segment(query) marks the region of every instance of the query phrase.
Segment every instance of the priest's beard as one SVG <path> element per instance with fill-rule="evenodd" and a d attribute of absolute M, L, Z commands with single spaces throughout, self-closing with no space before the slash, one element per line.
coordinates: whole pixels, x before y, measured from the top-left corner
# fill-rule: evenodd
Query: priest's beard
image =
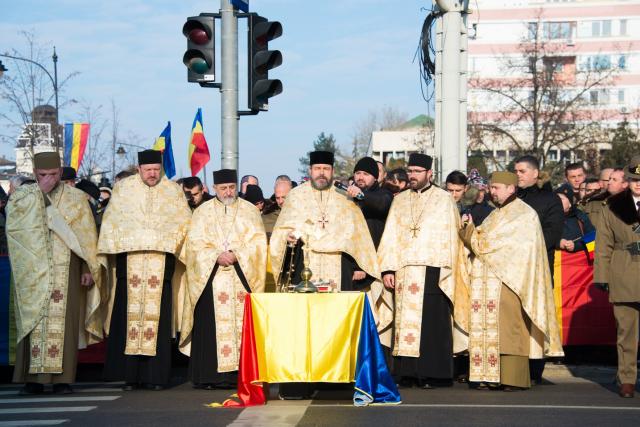
<path fill-rule="evenodd" d="M 320 175 L 316 177 L 311 179 L 311 184 L 314 189 L 321 191 L 325 190 L 331 186 L 332 177 L 327 177 L 324 175 Z"/>
<path fill-rule="evenodd" d="M 226 206 L 230 206 L 232 204 L 236 201 L 237 197 L 235 194 L 234 196 L 224 197 L 219 198 L 220 202 L 224 205 Z"/>

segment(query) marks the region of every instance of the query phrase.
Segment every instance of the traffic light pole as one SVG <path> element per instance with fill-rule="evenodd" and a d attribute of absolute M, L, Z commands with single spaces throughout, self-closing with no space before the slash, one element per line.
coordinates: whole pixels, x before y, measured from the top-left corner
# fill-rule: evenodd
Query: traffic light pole
<path fill-rule="evenodd" d="M 221 26 L 221 125 L 221 158 L 222 168 L 238 170 L 239 150 L 239 127 L 238 104 L 238 20 L 233 6 L 229 0 L 220 0 Z"/>

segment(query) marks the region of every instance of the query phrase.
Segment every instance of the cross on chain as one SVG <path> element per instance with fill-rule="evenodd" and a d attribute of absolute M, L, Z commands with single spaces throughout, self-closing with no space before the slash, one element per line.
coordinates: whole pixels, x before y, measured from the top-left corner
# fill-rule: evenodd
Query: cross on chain
<path fill-rule="evenodd" d="M 420 231 L 420 227 L 416 225 L 413 225 L 410 229 L 410 230 L 412 233 L 412 237 L 415 238 L 417 237 L 417 233 Z"/>
<path fill-rule="evenodd" d="M 321 219 L 317 221 L 322 227 L 323 229 L 327 228 L 325 227 L 328 222 L 327 218 L 326 220 L 324 214 Z"/>

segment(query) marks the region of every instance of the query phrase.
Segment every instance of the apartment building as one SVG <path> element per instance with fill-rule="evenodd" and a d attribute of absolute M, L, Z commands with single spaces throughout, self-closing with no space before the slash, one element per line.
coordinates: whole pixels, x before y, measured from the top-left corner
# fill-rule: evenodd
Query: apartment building
<path fill-rule="evenodd" d="M 585 127 L 589 124 L 597 124 L 600 129 L 597 134 L 576 132 L 576 136 L 560 143 L 553 143 L 548 147 L 546 161 L 565 162 L 583 160 L 590 155 L 598 155 L 608 148 L 609 130 L 625 119 L 635 126 L 639 117 L 640 83 L 640 0 L 478 0 L 470 2 L 470 14 L 467 20 L 469 37 L 468 56 L 469 87 L 468 98 L 470 131 L 469 150 L 493 161 L 487 163 L 490 169 L 508 164 L 519 151 L 534 140 L 531 113 L 526 111 L 529 103 L 564 102 L 575 99 L 570 106 L 570 118 L 566 115 L 558 115 L 553 118 L 569 129 Z M 522 71 L 534 55 L 531 51 L 533 45 L 539 48 L 541 69 L 553 74 L 554 84 L 560 85 L 559 95 L 534 94 L 533 84 Z M 547 120 L 554 108 L 542 109 L 537 119 Z M 494 129 L 489 132 L 479 130 Z"/>

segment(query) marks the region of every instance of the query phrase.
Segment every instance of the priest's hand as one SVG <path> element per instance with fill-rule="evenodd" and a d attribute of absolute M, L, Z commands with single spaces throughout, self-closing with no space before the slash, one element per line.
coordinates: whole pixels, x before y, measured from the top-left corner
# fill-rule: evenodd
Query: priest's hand
<path fill-rule="evenodd" d="M 295 233 L 291 232 L 287 235 L 287 242 L 290 246 L 294 246 L 297 243 L 298 239 L 294 234 Z"/>
<path fill-rule="evenodd" d="M 91 287 L 94 283 L 94 281 L 91 273 L 85 273 L 81 275 L 80 282 L 81 286 L 87 287 Z"/>
<path fill-rule="evenodd" d="M 226 251 L 226 252 L 221 253 L 217 259 L 217 263 L 222 266 L 225 267 L 229 266 L 237 262 L 237 259 L 234 254 L 230 251 Z"/>
<path fill-rule="evenodd" d="M 362 190 L 357 186 L 353 184 L 351 184 L 347 189 L 347 191 L 346 191 L 349 196 L 355 199 L 358 195 L 363 194 Z"/>
<path fill-rule="evenodd" d="M 354 281 L 358 281 L 362 280 L 366 278 L 366 273 L 363 271 L 354 271 L 353 273 L 352 280 Z"/>
<path fill-rule="evenodd" d="M 395 273 L 387 273 L 383 275 L 383 282 L 384 286 L 388 289 L 394 289 L 395 287 Z"/>

